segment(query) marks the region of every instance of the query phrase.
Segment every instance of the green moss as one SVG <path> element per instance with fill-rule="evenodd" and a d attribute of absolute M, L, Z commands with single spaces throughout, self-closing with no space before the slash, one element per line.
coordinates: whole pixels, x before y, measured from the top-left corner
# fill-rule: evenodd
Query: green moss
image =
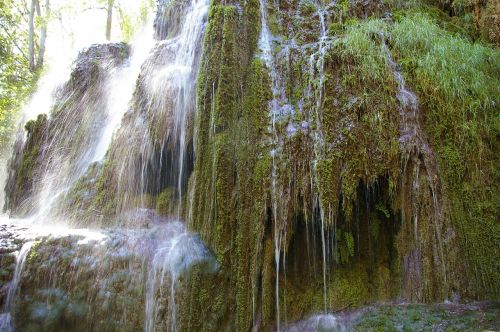
<path fill-rule="evenodd" d="M 252 321 L 252 297 L 259 296 L 254 293 L 260 269 L 256 267 L 260 253 L 252 239 L 262 235 L 262 221 L 264 210 L 264 198 L 253 206 L 248 205 L 250 195 L 261 190 L 262 175 L 253 182 L 254 166 L 257 172 L 261 151 L 256 150 L 264 127 L 262 115 L 266 110 L 265 96 L 270 92 L 261 85 L 268 79 L 263 65 L 258 61 L 249 61 L 257 43 L 258 31 L 258 2 L 248 2 L 241 17 L 236 7 L 215 5 L 211 6 L 204 46 L 205 52 L 201 63 L 198 88 L 199 110 L 196 121 L 198 135 L 196 164 L 192 185 L 194 201 L 190 225 L 201 233 L 216 254 L 221 267 L 219 284 L 223 290 L 216 293 L 215 298 L 207 298 L 215 312 L 223 313 L 231 307 L 237 308 L 227 324 L 237 330 L 248 330 Z M 243 140 L 256 142 L 246 156 L 239 153 L 247 147 L 239 144 Z M 203 293 L 210 293 L 209 286 L 200 281 Z M 229 317 L 209 317 L 211 324 Z M 234 188 L 247 188 L 236 195 Z M 243 88 L 247 91 L 249 97 L 243 100 Z M 248 83 L 240 82 L 248 76 Z"/>
<path fill-rule="evenodd" d="M 11 180 L 14 184 L 13 187 L 7 187 L 7 198 L 6 207 L 13 215 L 24 216 L 30 213 L 36 207 L 28 202 L 36 185 L 39 176 L 38 172 L 38 168 L 41 164 L 41 154 L 48 132 L 48 120 L 46 114 L 40 114 L 36 120 L 31 120 L 26 123 L 25 128 L 27 135 L 22 152 L 20 154 L 19 161 L 14 159 L 11 171 Z"/>
<path fill-rule="evenodd" d="M 498 63 L 495 53 L 479 46 L 472 52 L 467 51 L 469 43 L 436 26 L 429 29 L 427 21 L 416 14 L 417 2 L 385 1 L 364 6 L 342 0 L 329 13 L 331 41 L 323 65 L 307 43 L 318 41 L 314 3 L 281 3 L 279 12 L 271 4 L 269 21 L 276 38 L 276 69 L 282 80 L 284 92 L 296 113 L 279 119 L 275 124 L 279 145 L 274 159 L 269 152 L 276 147 L 269 131 L 268 101 L 271 97 L 269 74 L 261 60 L 242 54 L 256 48 L 258 29 L 250 26 L 258 12 L 257 2 L 249 2 L 240 14 L 232 6 L 211 5 L 199 79 L 195 170 L 191 186 L 194 198 L 190 227 L 199 232 L 216 253 L 222 269 L 218 276 L 222 291 L 213 297 L 213 305 L 206 305 L 222 316 L 212 319 L 233 330 L 250 330 L 254 316 L 262 317 L 261 326 L 272 328 L 276 313 L 274 285 L 278 277 L 280 284 L 280 311 L 286 311 L 287 320 L 299 319 L 312 312 L 323 310 L 322 252 L 311 253 L 316 270 L 301 265 L 297 247 L 303 248 L 305 239 L 298 239 L 305 224 L 316 229 L 316 238 L 308 238 L 319 248 L 320 215 L 325 217 L 327 311 L 403 296 L 414 301 L 432 301 L 446 299 L 452 288 L 468 290 L 463 264 L 459 260 L 461 249 L 453 233 L 462 231 L 456 217 L 464 217 L 451 208 L 461 199 L 451 194 L 450 188 L 461 187 L 460 181 L 468 178 L 472 165 L 462 149 L 470 137 L 463 130 L 475 131 L 477 124 L 493 120 L 479 110 L 497 105 L 495 81 L 485 82 L 498 70 L 484 62 Z M 402 119 L 397 85 L 387 52 L 402 66 L 408 89 L 416 92 L 421 101 L 420 108 L 425 130 L 439 163 L 439 173 L 429 171 L 426 159 L 410 151 L 400 142 Z M 282 253 L 289 265 L 275 272 L 272 203 L 277 206 L 278 222 L 286 236 L 282 244 Z M 481 142 L 484 133 L 473 137 L 479 156 L 472 158 L 476 165 L 495 165 L 490 153 L 496 145 L 492 135 L 496 125 L 490 127 L 485 145 Z M 477 181 L 461 192 L 488 199 L 473 212 L 475 216 L 496 211 L 497 206 L 487 197 L 498 189 L 492 186 L 485 192 L 478 193 Z M 471 55 L 473 65 L 482 67 L 486 73 L 473 73 L 456 58 L 455 51 Z M 420 247 L 417 260 L 421 267 L 421 279 L 413 281 L 407 262 Z M 288 136 L 285 129 L 290 122 L 296 126 L 306 120 L 311 127 Z M 271 175 L 273 163 L 278 175 L 275 182 L 278 201 L 272 202 Z M 398 9 L 394 20 L 370 18 L 383 15 L 389 8 Z M 212 288 L 197 280 L 205 299 Z M 466 122 L 450 115 L 458 109 L 465 115 Z M 463 79 L 457 71 L 464 67 L 469 76 Z M 418 285 L 413 293 L 404 293 L 411 285 Z M 439 127 L 437 114 L 446 116 Z M 496 265 L 486 258 L 483 267 Z M 293 38 L 300 46 L 285 44 Z M 440 183 L 432 174 L 444 175 Z M 484 92 L 478 82 L 489 84 Z M 283 23 L 281 28 L 274 27 L 274 22 Z M 454 136 L 444 143 L 439 139 Z M 442 100 L 433 98 L 443 92 Z M 486 283 L 492 282 L 490 270 Z M 431 121 L 437 126 L 429 131 Z M 463 128 L 453 127 L 462 121 Z M 476 94 L 468 100 L 462 96 Z M 457 68 L 449 68 L 450 60 Z"/>
<path fill-rule="evenodd" d="M 162 191 L 156 200 L 156 211 L 161 215 L 168 215 L 172 213 L 175 205 L 175 188 L 169 187 Z"/>
<path fill-rule="evenodd" d="M 237 253 L 236 257 L 237 285 L 236 301 L 238 310 L 238 329 L 247 331 L 251 326 L 254 303 L 259 296 L 258 287 L 260 276 L 262 249 L 262 243 L 266 213 L 267 182 L 270 171 L 269 159 L 266 155 L 268 150 L 263 144 L 262 139 L 267 123 L 267 105 L 271 97 L 269 77 L 265 67 L 260 60 L 254 59 L 251 64 L 247 76 L 247 85 L 245 91 L 245 98 L 243 102 L 243 111 L 240 116 L 238 128 L 240 129 L 238 137 L 236 170 L 237 170 L 238 206 L 237 221 L 236 247 Z"/>
<path fill-rule="evenodd" d="M 494 152 L 497 147 L 496 137 L 498 133 L 496 106 L 499 102 L 500 91 L 499 70 L 496 64 L 500 63 L 500 52 L 477 43 L 472 43 L 460 37 L 451 35 L 439 27 L 429 16 L 416 13 L 403 18 L 393 28 L 393 42 L 400 58 L 413 60 L 403 61 L 405 71 L 411 79 L 421 98 L 422 107 L 426 110 L 424 122 L 425 128 L 436 151 L 448 199 L 447 214 L 457 229 L 459 237 L 474 276 L 474 287 L 478 295 L 491 297 L 498 295 L 500 287 L 498 283 L 500 270 L 494 244 L 500 233 L 494 211 L 499 207 L 498 193 L 498 157 Z"/>
<path fill-rule="evenodd" d="M 432 306 L 414 305 L 403 305 L 401 306 L 382 306 L 371 308 L 356 319 L 353 325 L 353 331 L 400 331 L 433 330 L 439 328 L 449 331 L 466 331 L 495 329 L 495 321 L 498 317 L 498 308 L 482 308 L 478 311 L 473 311 L 458 305 L 456 306 L 436 305 Z"/>

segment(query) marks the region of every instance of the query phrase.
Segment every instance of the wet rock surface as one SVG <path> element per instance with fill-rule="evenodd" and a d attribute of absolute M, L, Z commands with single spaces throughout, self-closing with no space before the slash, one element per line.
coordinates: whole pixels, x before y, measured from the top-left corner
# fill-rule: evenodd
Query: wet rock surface
<path fill-rule="evenodd" d="M 130 47 L 125 43 L 110 43 L 108 44 L 95 44 L 80 52 L 74 64 L 74 68 L 71 77 L 70 84 L 65 88 L 71 90 L 82 90 L 90 87 L 88 85 L 95 83 L 95 80 L 100 78 L 96 74 L 103 70 L 121 65 L 129 57 Z"/>
<path fill-rule="evenodd" d="M 0 307 L 4 307 L 9 288 L 9 284 L 13 278 L 15 270 L 17 253 L 21 248 L 24 241 L 20 233 L 26 230 L 12 225 L 1 225 L 0 228 Z"/>
<path fill-rule="evenodd" d="M 47 225 L 24 227 L 8 224 L 0 225 L 0 270 L 2 283 L 0 297 L 0 302 L 4 303 L 8 293 L 13 291 L 14 299 L 10 311 L 4 312 L 1 321 L 6 326 L 12 325 L 16 331 L 135 331 L 142 330 L 146 320 L 146 289 L 148 289 L 149 310 L 164 312 L 165 317 L 171 317 L 172 303 L 169 297 L 171 289 L 177 288 L 171 282 L 190 273 L 191 267 L 201 264 L 213 270 L 216 266 L 208 250 L 197 236 L 187 233 L 183 223 L 159 217 L 154 211 L 138 210 L 124 214 L 124 218 L 141 218 L 145 223 L 132 229 L 119 228 L 95 230 L 83 229 L 72 229 Z M 23 244 L 29 242 L 31 246 L 28 250 L 22 270 L 17 271 L 16 258 Z M 21 275 L 15 290 L 12 280 L 15 273 Z"/>

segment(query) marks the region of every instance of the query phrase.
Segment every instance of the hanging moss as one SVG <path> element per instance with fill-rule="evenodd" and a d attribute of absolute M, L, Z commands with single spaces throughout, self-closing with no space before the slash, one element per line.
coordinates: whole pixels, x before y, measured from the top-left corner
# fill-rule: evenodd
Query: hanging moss
<path fill-rule="evenodd" d="M 284 2 L 266 7 L 273 35 L 274 68 L 269 68 L 257 57 L 260 25 L 259 1 L 252 0 L 242 4 L 211 3 L 199 73 L 195 128 L 188 131 L 195 134 L 195 166 L 189 182 L 189 195 L 179 196 L 168 184 L 145 193 L 129 187 L 131 194 L 122 198 L 116 178 L 117 168 L 111 151 L 104 164 L 94 164 L 68 194 L 67 202 L 85 224 L 96 217 L 105 219 L 128 207 L 154 206 L 160 214 L 171 214 L 174 201 L 188 202 L 189 229 L 198 232 L 216 256 L 221 269 L 208 276 L 197 266 L 179 282 L 179 330 L 229 330 L 272 329 L 276 322 L 277 308 L 287 320 L 298 320 L 314 312 L 339 310 L 401 297 L 410 301 L 441 301 L 459 292 L 464 298 L 497 298 L 499 286 L 497 247 L 498 174 L 496 106 L 498 102 L 498 51 L 450 34 L 427 15 L 393 2 L 340 1 L 325 11 L 325 23 L 330 26 L 327 38 L 318 43 L 321 7 L 313 2 Z M 19 164 L 12 204 L 19 206 L 30 189 L 28 180 L 35 180 L 47 117 L 27 124 L 28 137 Z M 400 70 L 410 90 L 417 94 L 422 125 L 421 142 L 429 143 L 429 153 L 416 144 L 409 149 L 402 141 L 402 104 L 395 70 Z M 269 100 L 277 98 L 279 111 L 272 129 Z M 160 128 L 148 126 L 144 129 L 157 141 L 164 134 Z M 399 8 L 394 19 L 377 19 L 389 8 Z M 79 132 L 74 141 L 83 145 Z M 281 285 L 276 299 L 276 281 Z M 275 243 L 278 231 L 282 242 Z"/>
<path fill-rule="evenodd" d="M 474 44 L 462 38 L 448 34 L 443 30 L 428 16 L 416 13 L 402 18 L 394 27 L 394 45 L 409 77 L 421 96 L 422 105 L 426 111 L 424 122 L 425 128 L 435 149 L 442 175 L 446 198 L 445 213 L 455 226 L 465 258 L 470 265 L 469 272 L 474 276 L 470 286 L 475 296 L 492 298 L 499 295 L 499 268 L 496 244 L 500 233 L 495 215 L 499 205 L 498 194 L 498 155 L 494 152 L 498 149 L 496 117 L 500 84 L 498 66 L 500 56 L 499 52 L 479 44 Z M 415 28 L 420 30 L 417 34 Z"/>
<path fill-rule="evenodd" d="M 249 330 L 252 320 L 252 301 L 256 299 L 256 291 L 260 278 L 258 264 L 261 250 L 256 239 L 263 236 L 263 223 L 265 211 L 265 185 L 266 175 L 262 168 L 269 167 L 261 142 L 266 122 L 267 102 L 270 98 L 270 90 L 266 71 L 259 60 L 250 60 L 258 38 L 258 2 L 248 2 L 241 16 L 236 7 L 212 4 L 204 44 L 204 55 L 201 62 L 198 87 L 198 100 L 199 109 L 196 121 L 197 133 L 197 157 L 192 185 L 194 193 L 191 227 L 200 232 L 216 253 L 221 269 L 219 273 L 219 285 L 224 285 L 208 301 L 215 312 L 226 312 L 232 305 L 237 310 L 228 317 L 212 317 L 218 321 L 223 320 L 234 329 L 244 331 Z M 210 286 L 199 280 L 198 286 L 210 293 Z M 253 204 L 249 204 L 255 197 L 263 197 Z M 237 196 L 234 188 L 241 188 Z M 243 89 L 248 97 L 243 100 Z M 249 78 L 245 84 L 244 77 Z"/>

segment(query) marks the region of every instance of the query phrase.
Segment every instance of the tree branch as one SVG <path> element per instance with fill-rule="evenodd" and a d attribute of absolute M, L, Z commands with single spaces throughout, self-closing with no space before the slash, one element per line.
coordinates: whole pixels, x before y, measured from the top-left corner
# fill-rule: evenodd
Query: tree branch
<path fill-rule="evenodd" d="M 107 10 L 107 8 L 105 7 L 90 7 L 83 9 L 82 12 L 86 12 L 85 11 L 97 9 L 98 10 Z"/>
<path fill-rule="evenodd" d="M 26 54 L 18 44 L 15 37 L 10 32 L 3 24 L 0 24 L 0 26 L 8 36 L 9 38 L 9 39 L 18 50 L 25 59 L 27 60 L 29 59 Z"/>

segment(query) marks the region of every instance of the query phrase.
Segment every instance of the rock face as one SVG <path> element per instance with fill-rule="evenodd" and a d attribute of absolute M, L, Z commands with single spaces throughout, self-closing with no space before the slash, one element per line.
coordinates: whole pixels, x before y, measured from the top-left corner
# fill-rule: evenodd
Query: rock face
<path fill-rule="evenodd" d="M 9 165 L 9 176 L 5 190 L 7 194 L 4 211 L 12 211 L 13 214 L 18 214 L 22 215 L 30 212 L 29 203 L 25 203 L 33 194 L 35 182 L 37 177 L 36 172 L 40 167 L 41 160 L 41 151 L 47 130 L 47 116 L 41 113 L 36 120 L 32 120 L 25 125 L 25 129 L 27 133 L 26 142 L 24 142 L 24 136 L 15 143 L 14 152 Z"/>
<path fill-rule="evenodd" d="M 163 40 L 177 36 L 181 32 L 183 20 L 190 3 L 186 0 L 176 0 L 172 1 L 166 0 L 157 0 L 157 8 L 154 22 L 155 36 L 156 40 Z"/>
<path fill-rule="evenodd" d="M 380 301 L 441 302 L 448 300 L 498 300 L 500 295 L 498 199 L 499 186 L 497 113 L 500 100 L 499 50 L 478 41 L 477 29 L 469 32 L 464 17 L 476 7 L 459 10 L 457 1 L 425 4 L 401 1 L 237 1 L 209 2 L 159 1 L 155 25 L 156 43 L 140 70 L 131 103 L 102 162 L 90 157 L 101 124 L 107 74 L 127 59 L 128 49 L 124 44 L 96 46 L 82 53 L 51 114 L 26 123 L 27 138 L 19 140 L 10 166 L 7 208 L 13 215 L 27 215 L 39 208 L 40 194 L 54 174 L 42 172 L 57 165 L 63 181 L 53 186 L 66 189 L 54 209 L 81 227 L 106 225 L 104 240 L 85 242 L 81 235 L 39 238 L 30 250 L 13 316 L 21 330 L 148 330 L 235 331 L 318 328 L 343 329 L 346 317 L 313 314 L 353 309 Z M 163 227 L 185 228 L 182 224 L 171 225 L 171 218 L 184 219 L 187 228 L 200 236 L 184 234 L 174 257 L 160 239 L 171 239 Z M 12 253 L 22 244 L 12 242 L 1 256 L 3 281 L 13 277 Z M 489 0 L 478 7 L 481 15 L 496 8 Z M 358 322 L 362 328 L 376 319 L 369 315 Z M 184 273 L 173 273 L 172 267 L 186 266 Z M 392 328 L 393 318 L 381 325 Z M 410 308 L 413 316 L 421 309 Z"/>
<path fill-rule="evenodd" d="M 490 61 L 498 62 L 498 51 L 449 33 L 449 19 L 436 20 L 436 8 L 375 1 L 298 1 L 212 3 L 198 85 L 198 105 L 195 150 L 196 160 L 191 182 L 190 224 L 217 253 L 221 268 L 217 281 L 225 286 L 212 288 L 213 280 L 193 279 L 193 288 L 208 294 L 206 303 L 194 296 L 183 301 L 190 310 L 181 324 L 202 329 L 207 324 L 245 331 L 253 327 L 266 328 L 303 317 L 309 312 L 338 310 L 370 302 L 401 297 L 409 301 L 423 302 L 441 301 L 458 292 L 462 298 L 498 298 L 498 273 L 491 253 L 495 251 L 488 234 L 500 235 L 493 207 L 497 206 L 492 192 L 497 192 L 495 130 L 491 127 L 498 102 L 498 87 L 489 83 L 498 71 Z M 206 312 L 218 312 L 212 323 L 195 319 Z M 462 86 L 481 81 L 482 89 L 463 91 Z M 469 66 L 467 56 L 477 55 L 477 65 Z M 484 153 L 480 159 L 470 149 L 475 146 Z M 445 63 L 439 50 L 450 50 Z M 463 129 L 473 120 L 477 130 Z M 472 119 L 479 113 L 485 116 L 479 121 Z M 485 201 L 493 210 L 483 209 Z M 470 74 L 466 79 L 459 68 Z M 456 46 L 461 52 L 450 52 Z M 467 193 L 465 202 L 460 193 Z"/>

